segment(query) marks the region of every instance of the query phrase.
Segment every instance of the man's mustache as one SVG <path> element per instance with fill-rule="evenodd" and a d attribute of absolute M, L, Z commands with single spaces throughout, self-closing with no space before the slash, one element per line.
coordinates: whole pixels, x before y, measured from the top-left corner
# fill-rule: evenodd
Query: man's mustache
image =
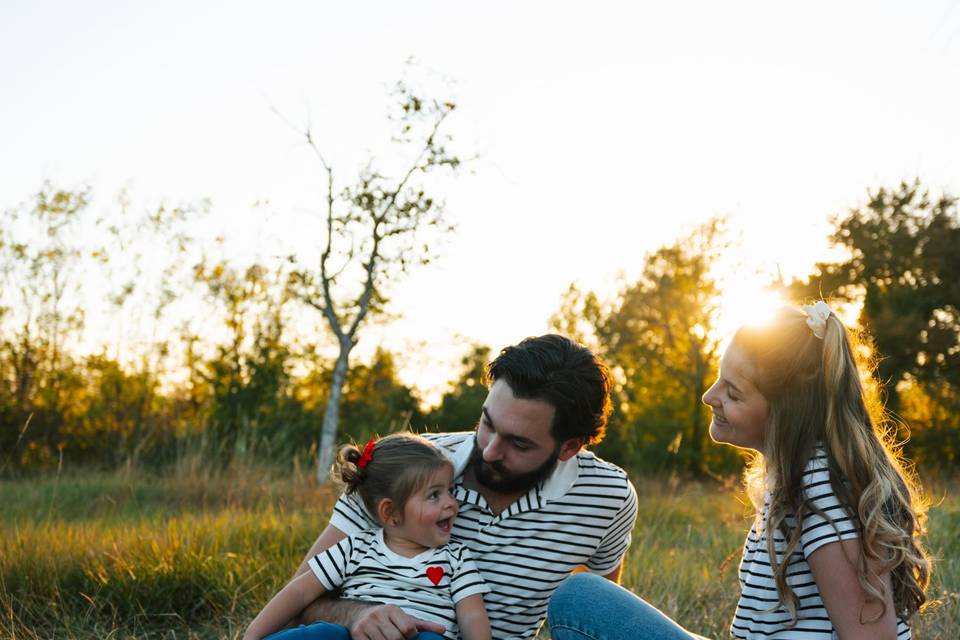
<path fill-rule="evenodd" d="M 471 453 L 471 461 L 478 466 L 492 470 L 501 475 L 507 475 L 509 474 L 508 470 L 504 467 L 502 462 L 498 461 L 488 462 L 483 459 L 483 455 L 481 447 L 479 445 L 476 433 L 474 433 L 473 442 L 473 450 Z"/>

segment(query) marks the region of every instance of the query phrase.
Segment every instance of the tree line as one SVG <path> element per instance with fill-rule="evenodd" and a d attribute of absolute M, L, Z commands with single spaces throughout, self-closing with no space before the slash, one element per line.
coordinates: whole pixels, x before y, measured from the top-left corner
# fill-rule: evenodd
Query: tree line
<path fill-rule="evenodd" d="M 389 142 L 356 173 L 344 173 L 329 160 L 317 131 L 287 121 L 319 165 L 323 193 L 313 259 L 291 254 L 243 263 L 227 259 L 222 239 L 194 236 L 210 209 L 209 201 L 136 205 L 125 191 L 107 211 L 94 206 L 89 187 L 68 188 L 46 183 L 27 201 L 4 212 L 0 233 L 0 475 L 51 468 L 67 462 L 107 467 L 129 464 L 163 466 L 191 454 L 223 466 L 239 457 L 288 463 L 294 456 L 316 461 L 318 477 L 323 478 L 339 443 L 401 428 L 455 430 L 472 427 L 485 394 L 481 379 L 491 346 L 471 344 L 439 405 L 431 410 L 397 377 L 398 356 L 380 348 L 364 363 L 351 356 L 372 318 L 388 316 L 390 286 L 436 256 L 435 246 L 456 229 L 446 219 L 439 176 L 455 174 L 464 162 L 448 130 L 456 102 L 429 96 L 406 78 L 393 87 L 388 117 L 394 128 Z M 786 298 L 797 301 L 826 297 L 861 305 L 859 323 L 873 338 L 878 365 L 874 378 L 913 454 L 934 464 L 956 465 L 960 430 L 960 227 L 954 195 L 935 195 L 916 181 L 869 191 L 864 204 L 834 217 L 832 242 L 846 251 L 846 260 L 817 264 L 807 278 L 773 284 Z M 647 255 L 641 273 L 608 298 L 570 286 L 550 320 L 551 327 L 593 348 L 615 373 L 615 411 L 600 454 L 633 469 L 680 469 L 700 476 L 735 470 L 740 460 L 726 448 L 708 447 L 707 414 L 700 399 L 716 374 L 719 358 L 717 261 L 730 249 L 722 219 L 712 219 L 686 236 Z M 110 337 L 90 345 L 93 325 Z"/>
<path fill-rule="evenodd" d="M 53 468 L 63 462 L 109 468 L 127 464 L 163 467 L 188 454 L 224 466 L 239 457 L 287 464 L 295 456 L 312 464 L 336 373 L 336 339 L 318 330 L 311 341 L 291 331 L 291 323 L 309 308 L 303 301 L 304 274 L 287 260 L 238 266 L 206 254 L 191 262 L 197 243 L 186 231 L 208 204 L 156 207 L 135 216 L 125 204 L 121 216 L 100 216 L 92 209 L 89 189 L 63 190 L 46 183 L 29 203 L 7 212 L 0 242 L 3 295 L 0 316 L 0 460 L 3 475 Z M 859 324 L 872 337 L 876 358 L 875 380 L 912 457 L 926 465 L 955 467 L 960 449 L 960 224 L 955 196 L 934 196 L 917 181 L 869 191 L 864 204 L 834 217 L 832 242 L 846 249 L 846 260 L 817 264 L 807 278 L 773 283 L 787 298 L 800 301 L 824 297 L 861 304 Z M 635 470 L 679 470 L 700 476 L 737 470 L 740 460 L 727 449 L 708 445 L 708 415 L 699 399 L 716 375 L 720 344 L 715 329 L 719 288 L 713 266 L 727 247 L 722 220 L 713 219 L 682 238 L 647 255 L 641 274 L 607 299 L 571 286 L 550 321 L 552 328 L 589 345 L 614 368 L 616 408 L 599 454 Z M 472 428 L 486 392 L 480 379 L 492 349 L 473 344 L 437 407 L 427 410 L 414 390 L 399 381 L 397 355 L 378 349 L 367 362 L 351 364 L 344 373 L 337 444 L 401 429 L 459 430 Z M 153 327 L 147 338 L 109 345 L 80 357 L 92 282 L 115 323 Z M 189 305 L 193 317 L 215 318 L 216 329 L 170 323 L 177 305 Z M 169 264 L 157 264 L 147 248 L 168 246 Z"/>

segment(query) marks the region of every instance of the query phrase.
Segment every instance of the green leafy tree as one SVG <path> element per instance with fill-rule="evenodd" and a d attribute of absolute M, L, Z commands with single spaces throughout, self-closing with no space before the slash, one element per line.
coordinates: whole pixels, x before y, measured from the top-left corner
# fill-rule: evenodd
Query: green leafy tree
<path fill-rule="evenodd" d="M 0 231 L 0 309 L 0 348 L 4 394 L 9 402 L 3 440 L 23 441 L 24 460 L 50 460 L 61 447 L 67 389 L 76 383 L 69 373 L 73 363 L 69 350 L 82 331 L 84 315 L 78 294 L 82 281 L 78 266 L 83 255 L 76 241 L 81 219 L 89 204 L 88 189 L 64 190 L 45 183 L 29 203 L 4 212 L 5 223 Z"/>
<path fill-rule="evenodd" d="M 860 323 L 870 334 L 880 355 L 877 374 L 890 410 L 900 410 L 898 384 L 909 378 L 925 381 L 940 380 L 960 388 L 960 226 L 956 198 L 946 193 L 936 198 L 917 181 L 892 188 L 883 187 L 869 192 L 866 203 L 834 217 L 832 242 L 848 250 L 849 257 L 842 261 L 817 264 L 814 275 L 805 281 L 793 282 L 789 288 L 794 297 L 816 298 L 825 295 L 853 301 L 863 298 Z"/>
<path fill-rule="evenodd" d="M 398 431 L 422 422 L 419 399 L 413 391 L 399 380 L 396 362 L 392 353 L 378 348 L 369 364 L 357 364 L 351 368 L 344 389 L 340 441 L 352 440 L 361 444 L 375 434 L 381 435 Z"/>
<path fill-rule="evenodd" d="M 911 459 L 923 468 L 940 467 L 954 472 L 960 463 L 960 388 L 940 380 L 922 383 L 916 382 L 904 385 L 899 394 L 900 400 L 900 413 L 907 421 L 910 428 L 910 437 L 907 447 Z"/>
<path fill-rule="evenodd" d="M 450 388 L 442 397 L 439 406 L 429 413 L 426 418 L 427 427 L 438 432 L 452 432 L 468 430 L 474 426 L 479 418 L 480 410 L 487 395 L 487 389 L 483 382 L 486 365 L 491 359 L 491 350 L 488 346 L 474 344 L 461 359 L 461 371 L 457 379 L 450 382 Z"/>
<path fill-rule="evenodd" d="M 210 386 L 206 441 L 210 449 L 223 464 L 229 464 L 238 448 L 246 449 L 256 437 L 256 428 L 275 422 L 286 406 L 289 390 L 289 350 L 283 341 L 283 313 L 288 295 L 282 270 L 272 272 L 257 263 L 239 271 L 220 261 L 213 265 L 202 263 L 196 266 L 195 274 L 198 281 L 206 285 L 212 297 L 222 309 L 227 336 L 225 342 L 217 347 L 215 355 L 209 362 L 205 377 Z"/>
<path fill-rule="evenodd" d="M 664 246 L 647 256 L 641 276 L 634 282 L 626 284 L 612 302 L 602 305 L 595 295 L 571 288 L 553 322 L 554 329 L 571 331 L 588 345 L 595 341 L 597 351 L 613 369 L 616 381 L 615 411 L 605 441 L 598 446 L 598 453 L 627 466 L 651 469 L 668 467 L 681 468 L 702 476 L 732 463 L 734 457 L 707 445 L 709 416 L 700 399 L 716 375 L 719 339 L 714 330 L 719 292 L 712 271 L 717 256 L 726 248 L 723 219 L 712 219 L 672 245 Z"/>
<path fill-rule="evenodd" d="M 87 357 L 82 364 L 82 383 L 76 386 L 77 394 L 67 407 L 70 442 L 71 458 L 102 466 L 113 467 L 123 463 L 137 464 L 159 447 L 169 444 L 174 435 L 172 422 L 163 412 L 163 400 L 156 377 L 147 365 L 129 372 L 117 361 L 102 354 Z"/>
<path fill-rule="evenodd" d="M 607 311 L 596 294 L 588 291 L 582 291 L 572 282 L 561 298 L 560 308 L 549 318 L 549 326 L 555 331 L 597 352 L 601 347 L 598 341 L 597 328 L 603 323 L 604 315 Z"/>
<path fill-rule="evenodd" d="M 830 240 L 847 251 L 847 259 L 817 264 L 811 277 L 793 282 L 785 288 L 796 298 L 836 297 L 851 302 L 862 302 L 859 325 L 868 331 L 877 357 L 876 378 L 888 409 L 903 419 L 910 432 L 908 447 L 910 456 L 927 464 L 954 465 L 960 451 L 960 425 L 955 417 L 960 413 L 960 250 L 960 221 L 956 197 L 946 193 L 934 197 L 918 180 L 868 191 L 865 203 L 833 217 L 835 229 Z"/>
<path fill-rule="evenodd" d="M 164 457 L 163 449 L 172 447 L 176 438 L 185 432 L 185 423 L 197 417 L 178 404 L 181 389 L 169 383 L 168 375 L 179 366 L 173 346 L 177 336 L 169 320 L 178 314 L 177 305 L 193 303 L 196 284 L 195 272 L 192 267 L 196 241 L 188 229 L 209 212 L 210 202 L 206 199 L 173 205 L 165 201 L 145 206 L 134 206 L 129 192 L 123 189 L 117 196 L 115 206 L 95 219 L 96 233 L 84 238 L 97 282 L 98 296 L 88 296 L 86 304 L 100 306 L 105 313 L 102 318 L 109 330 L 100 354 L 86 359 L 83 365 L 92 384 L 98 384 L 87 410 L 90 428 L 100 433 L 100 456 L 104 462 L 138 464 L 145 456 L 155 461 Z"/>
<path fill-rule="evenodd" d="M 3 300 L 8 324 L 4 333 L 3 346 L 12 367 L 12 386 L 18 407 L 23 411 L 41 396 L 45 406 L 57 408 L 60 382 L 58 375 L 68 351 L 68 342 L 77 336 L 83 325 L 83 311 L 75 294 L 79 286 L 77 278 L 81 251 L 75 243 L 79 221 L 89 202 L 89 190 L 61 190 L 46 182 L 29 205 L 5 212 L 4 238 L 0 246 L 2 250 Z"/>

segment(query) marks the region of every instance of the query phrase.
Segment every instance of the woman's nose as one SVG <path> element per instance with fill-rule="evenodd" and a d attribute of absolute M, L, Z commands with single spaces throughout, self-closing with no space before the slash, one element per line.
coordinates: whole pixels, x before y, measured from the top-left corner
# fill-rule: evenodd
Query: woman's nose
<path fill-rule="evenodd" d="M 716 390 L 717 384 L 715 383 L 702 395 L 702 402 L 709 406 L 717 406 L 716 394 Z"/>

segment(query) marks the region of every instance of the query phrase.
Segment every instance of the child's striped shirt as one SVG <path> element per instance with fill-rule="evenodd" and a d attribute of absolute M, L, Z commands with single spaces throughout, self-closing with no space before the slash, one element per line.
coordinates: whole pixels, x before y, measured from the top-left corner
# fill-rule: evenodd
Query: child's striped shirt
<path fill-rule="evenodd" d="M 467 548 L 456 542 L 428 550 L 412 558 L 402 556 L 392 551 L 385 543 L 382 529 L 363 531 L 348 537 L 308 561 L 308 565 L 327 591 L 339 589 L 341 598 L 396 605 L 412 616 L 446 626 L 445 639 L 458 640 L 459 634 L 454 604 L 467 597 L 489 591 L 478 571 Z"/>

